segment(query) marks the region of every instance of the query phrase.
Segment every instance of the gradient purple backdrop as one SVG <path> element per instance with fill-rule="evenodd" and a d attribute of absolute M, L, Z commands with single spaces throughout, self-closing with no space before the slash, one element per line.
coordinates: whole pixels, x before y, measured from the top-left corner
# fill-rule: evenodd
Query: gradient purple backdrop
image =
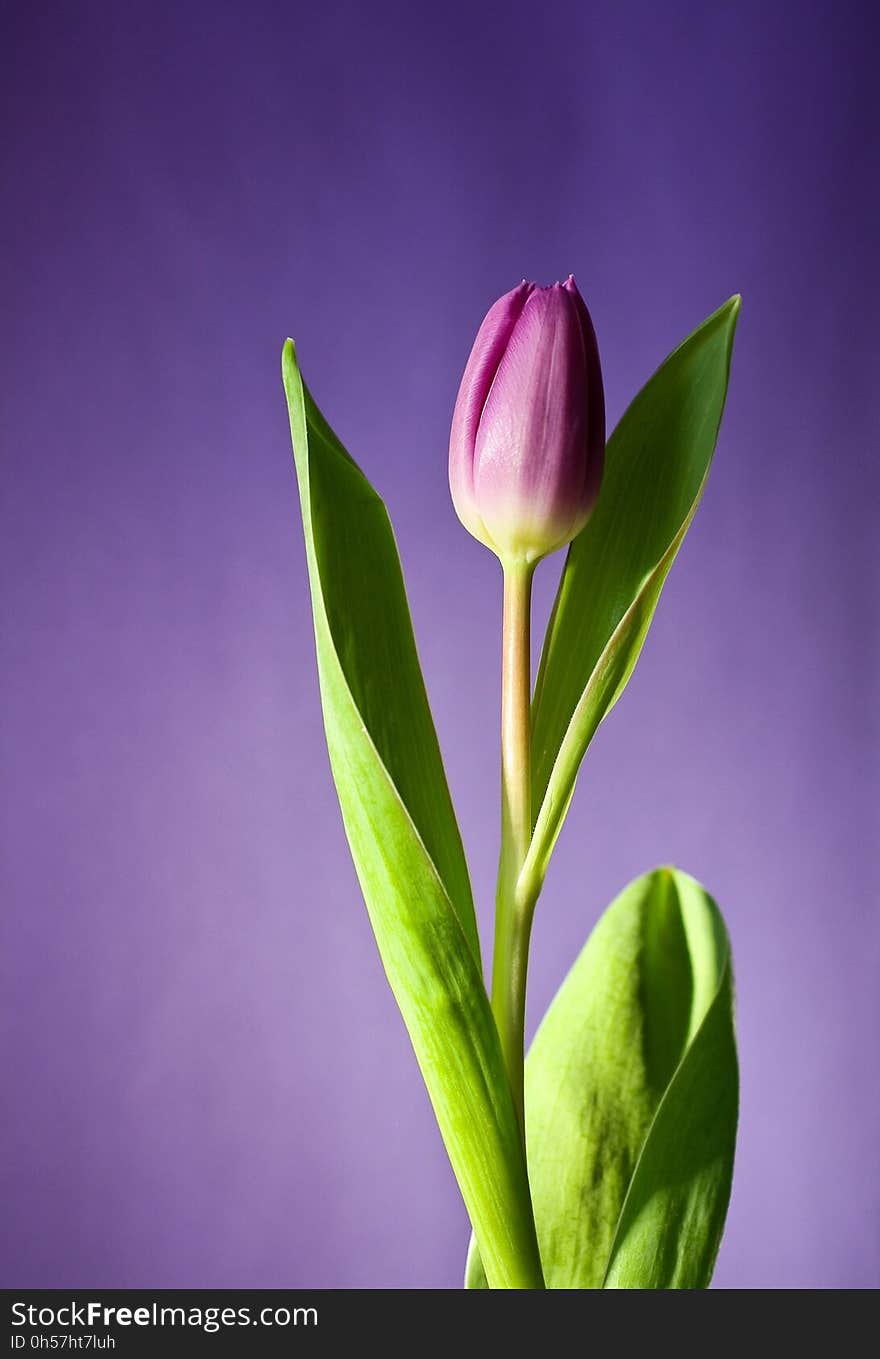
<path fill-rule="evenodd" d="M 876 666 L 878 265 L 876 7 L 849 3 L 601 3 L 298 5 L 212 3 L 6 7 L 3 25 L 2 251 L 2 853 L 4 1045 L 2 1284 L 9 1286 L 459 1286 L 467 1223 L 401 1023 L 384 980 L 345 845 L 321 733 L 303 547 L 279 370 L 280 343 L 292 333 L 317 400 L 387 502 L 398 534 L 420 650 L 486 930 L 496 856 L 499 570 L 458 525 L 446 493 L 446 438 L 459 374 L 485 306 L 524 275 L 548 282 L 573 270 L 594 314 L 612 422 L 668 350 L 734 290 L 744 297 L 728 410 L 706 498 L 669 582 L 638 671 L 587 760 L 537 917 L 530 998 L 532 1028 L 603 906 L 633 875 L 671 859 L 709 883 L 729 919 L 736 960 L 743 1085 L 741 1135 L 729 1224 L 715 1279 L 720 1286 L 866 1287 L 880 1284 Z M 558 565 L 539 571 L 538 606 L 546 614 Z"/>

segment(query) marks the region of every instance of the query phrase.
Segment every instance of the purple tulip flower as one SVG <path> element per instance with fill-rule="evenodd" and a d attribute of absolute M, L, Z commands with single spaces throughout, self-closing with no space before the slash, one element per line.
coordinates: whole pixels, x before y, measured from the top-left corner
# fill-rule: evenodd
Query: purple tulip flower
<path fill-rule="evenodd" d="M 543 288 L 525 281 L 492 305 L 479 330 L 463 376 L 453 416 L 449 460 L 450 489 L 457 514 L 470 533 L 496 553 L 505 565 L 533 562 L 571 541 L 586 524 L 599 493 L 604 459 L 604 394 L 597 343 L 589 313 L 571 275 L 565 283 Z"/>

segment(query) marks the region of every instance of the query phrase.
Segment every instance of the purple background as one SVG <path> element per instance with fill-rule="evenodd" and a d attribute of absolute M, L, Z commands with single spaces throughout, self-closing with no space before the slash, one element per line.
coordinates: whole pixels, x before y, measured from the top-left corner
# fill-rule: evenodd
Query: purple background
<path fill-rule="evenodd" d="M 573 269 L 594 313 L 612 421 L 670 348 L 734 290 L 745 296 L 728 411 L 709 488 L 627 695 L 594 743 L 536 922 L 530 1010 L 533 1027 L 602 907 L 630 878 L 660 861 L 675 860 L 711 885 L 728 917 L 736 956 L 743 1079 L 741 1138 L 730 1218 L 716 1277 L 719 1286 L 876 1286 L 880 1281 L 878 1021 L 876 618 L 878 281 L 876 8 L 864 3 L 473 4 L 237 4 L 7 6 L 2 61 L 2 669 L 2 985 L 4 1005 L 3 1285 L 457 1287 L 467 1224 L 401 1024 L 381 972 L 343 838 L 320 727 L 304 559 L 279 371 L 280 343 L 293 333 L 317 400 L 388 502 L 403 556 L 419 645 L 485 926 L 495 864 L 499 571 L 457 524 L 446 492 L 446 434 L 458 377 L 483 309 L 524 274 L 547 283 Z M 538 606 L 546 614 L 558 564 L 541 569 Z"/>

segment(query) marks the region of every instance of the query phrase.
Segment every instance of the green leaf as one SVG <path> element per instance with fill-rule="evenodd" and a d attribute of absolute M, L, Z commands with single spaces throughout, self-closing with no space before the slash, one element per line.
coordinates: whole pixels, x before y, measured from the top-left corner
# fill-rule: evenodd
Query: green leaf
<path fill-rule="evenodd" d="M 710 896 L 694 879 L 675 869 L 659 869 L 632 882 L 604 913 L 541 1024 L 526 1062 L 526 1107 L 529 1168 L 545 1280 L 547 1288 L 699 1288 L 708 1286 L 722 1233 L 731 1184 L 737 1117 L 738 1082 L 730 953 L 722 918 Z M 478 1259 L 472 1250 L 468 1268 L 467 1286 L 482 1287 Z"/>
<path fill-rule="evenodd" d="M 598 726 L 620 696 L 634 668 L 670 568 L 701 499 L 718 434 L 727 390 L 734 333 L 740 306 L 738 295 L 713 314 L 668 358 L 630 405 L 608 443 L 602 491 L 592 518 L 570 547 L 544 644 L 533 704 L 533 791 L 535 834 L 523 875 L 532 896 L 539 888 L 571 798 L 580 763 Z"/>
<path fill-rule="evenodd" d="M 388 979 L 404 1018 L 493 1287 L 542 1287 L 522 1148 L 497 1033 L 482 978 L 477 931 L 467 871 L 418 662 L 399 561 L 385 506 L 319 414 L 302 381 L 290 340 L 283 351 L 283 373 L 300 494 L 312 600 L 321 697 L 331 765 L 352 855 Z"/>

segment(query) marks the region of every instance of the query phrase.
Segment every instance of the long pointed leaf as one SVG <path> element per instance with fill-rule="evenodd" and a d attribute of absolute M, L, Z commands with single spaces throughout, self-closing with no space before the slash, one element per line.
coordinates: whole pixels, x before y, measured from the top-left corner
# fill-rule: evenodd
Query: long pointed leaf
<path fill-rule="evenodd" d="M 481 975 L 478 938 L 467 872 L 416 653 L 399 561 L 385 507 L 322 418 L 302 382 L 291 341 L 283 351 L 283 373 L 300 494 L 312 600 L 320 687 L 330 760 L 352 855 L 388 979 L 404 1018 L 493 1287 L 542 1287 L 523 1153 L 497 1033 Z"/>
<path fill-rule="evenodd" d="M 630 405 L 609 441 L 602 492 L 592 518 L 570 547 L 545 640 L 532 708 L 535 835 L 524 872 L 531 893 L 538 889 L 570 801 L 581 760 L 597 728 L 622 693 L 637 661 L 666 578 L 701 498 L 716 442 L 726 396 L 732 347 L 740 301 L 736 296 L 714 313 L 668 358 Z"/>

